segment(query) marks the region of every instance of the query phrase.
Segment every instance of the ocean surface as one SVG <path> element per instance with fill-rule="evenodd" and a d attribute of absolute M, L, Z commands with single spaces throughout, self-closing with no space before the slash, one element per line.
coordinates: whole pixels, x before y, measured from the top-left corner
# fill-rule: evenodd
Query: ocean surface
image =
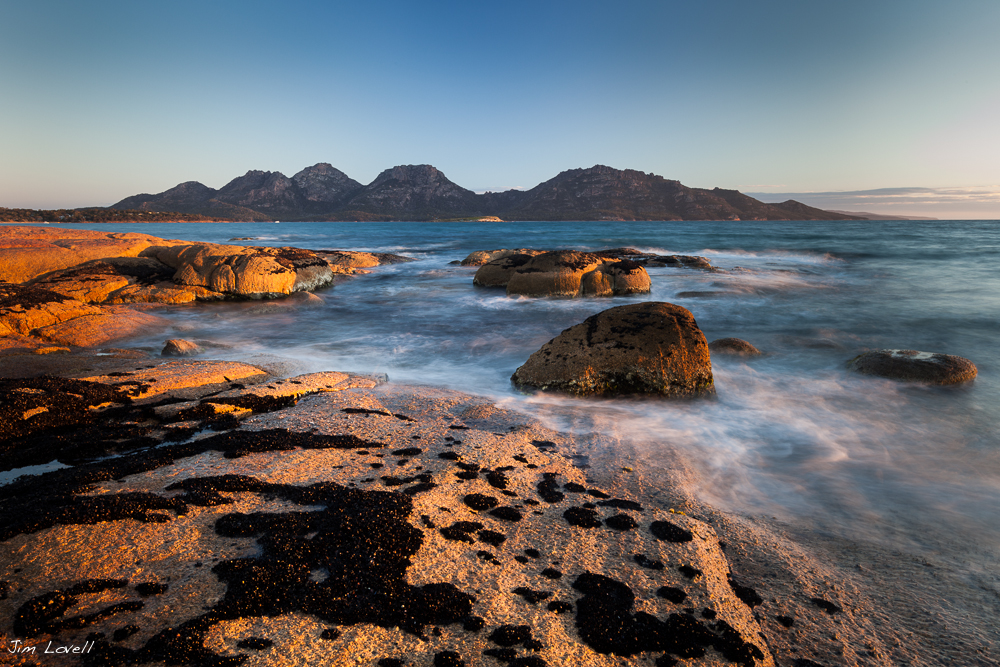
<path fill-rule="evenodd" d="M 487 396 L 563 430 L 612 430 L 633 448 L 629 455 L 656 469 L 665 447 L 682 451 L 697 471 L 697 492 L 705 500 L 727 510 L 808 525 L 826 534 L 963 563 L 983 574 L 996 571 L 1000 537 L 1000 221 L 883 221 L 869 222 L 358 223 L 124 224 L 92 225 L 99 230 L 142 232 L 168 238 L 241 244 L 391 252 L 417 258 L 416 262 L 380 267 L 317 292 L 326 302 L 318 308 L 286 307 L 277 302 L 220 303 L 164 309 L 173 330 L 132 344 L 158 349 L 167 337 L 203 339 L 231 346 L 212 350 L 213 358 L 244 358 L 257 353 L 294 359 L 303 369 L 386 373 L 394 382 L 433 385 Z M 730 335 L 748 340 L 767 354 L 754 360 L 713 358 L 718 399 L 701 401 L 589 400 L 520 394 L 510 386 L 510 375 L 529 355 L 562 330 L 612 306 L 647 300 L 672 302 L 690 309 L 709 341 Z M 656 253 L 703 255 L 723 272 L 652 267 L 652 294 L 625 298 L 551 299 L 507 298 L 503 291 L 472 286 L 474 270 L 452 264 L 474 250 L 517 247 L 598 249 L 623 246 Z M 968 357 L 978 365 L 979 377 L 969 385 L 947 388 L 912 385 L 847 373 L 845 362 L 866 348 L 911 348 Z"/>

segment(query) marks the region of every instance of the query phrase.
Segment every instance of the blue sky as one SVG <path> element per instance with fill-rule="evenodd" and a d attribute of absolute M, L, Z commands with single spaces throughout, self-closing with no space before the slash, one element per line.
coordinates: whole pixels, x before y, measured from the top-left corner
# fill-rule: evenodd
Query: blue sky
<path fill-rule="evenodd" d="M 723 187 L 758 193 L 850 192 L 889 188 L 926 188 L 978 192 L 975 216 L 959 196 L 928 216 L 1000 217 L 1000 207 L 982 192 L 1000 192 L 1000 4 L 994 0 L 916 0 L 619 2 L 193 2 L 0 0 L 0 206 L 40 207 L 105 205 L 139 192 L 158 192 L 190 179 L 216 188 L 252 168 L 291 174 L 316 162 L 329 162 L 364 184 L 394 164 L 434 164 L 456 183 L 475 190 L 531 187 L 563 170 L 600 164 L 652 172 L 698 187 Z"/>

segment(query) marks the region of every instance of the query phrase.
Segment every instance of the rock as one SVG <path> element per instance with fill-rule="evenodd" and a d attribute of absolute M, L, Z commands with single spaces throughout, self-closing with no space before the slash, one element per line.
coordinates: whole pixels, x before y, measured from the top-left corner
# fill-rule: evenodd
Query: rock
<path fill-rule="evenodd" d="M 707 258 L 700 256 L 672 255 L 655 255 L 653 256 L 647 256 L 642 262 L 645 266 L 654 267 L 677 267 L 694 268 L 713 271 L 719 270 L 712 266 Z"/>
<path fill-rule="evenodd" d="M 75 266 L 91 260 L 118 257 L 135 257 L 141 252 L 153 246 L 168 246 L 184 243 L 180 241 L 170 241 L 144 234 L 132 233 L 111 233 L 88 230 L 27 226 L 0 226 L 0 281 L 23 282 L 56 270 Z"/>
<path fill-rule="evenodd" d="M 97 313 L 80 316 L 34 330 L 33 334 L 58 344 L 85 347 L 94 347 L 116 340 L 151 334 L 168 326 L 169 322 L 165 319 L 124 306 L 108 306 L 99 308 Z"/>
<path fill-rule="evenodd" d="M 533 354 L 510 378 L 515 385 L 582 395 L 654 394 L 669 397 L 682 397 L 715 394 L 709 349 L 692 313 L 683 308 L 669 303 L 645 302 L 605 310 L 564 331 Z"/>
<path fill-rule="evenodd" d="M 330 265 L 346 268 L 367 268 L 380 265 L 380 261 L 374 254 L 366 252 L 347 251 L 337 250 L 329 250 L 325 251 L 317 251 Z"/>
<path fill-rule="evenodd" d="M 899 380 L 944 385 L 956 384 L 973 380 L 977 375 L 977 367 L 969 360 L 958 356 L 899 349 L 881 349 L 866 352 L 846 362 L 848 369 L 856 372 Z"/>
<path fill-rule="evenodd" d="M 37 433 L 45 463 L 85 448 L 93 463 L 20 482 L 15 491 L 0 497 L 0 562 L 6 566 L 0 632 L 45 645 L 50 640 L 80 645 L 91 632 L 111 637 L 121 628 L 139 624 L 143 631 L 126 642 L 98 642 L 93 652 L 107 664 L 224 664 L 250 636 L 271 638 L 282 650 L 256 664 L 279 664 L 286 655 L 345 655 L 371 665 L 408 664 L 647 666 L 654 664 L 775 666 L 764 629 L 727 581 L 732 569 L 713 526 L 624 489 L 619 477 L 596 482 L 559 452 L 530 451 L 531 467 L 523 466 L 527 442 L 544 439 L 560 452 L 602 441 L 582 433 L 558 434 L 505 409 L 500 433 L 469 427 L 455 443 L 454 418 L 483 399 L 425 387 L 337 390 L 336 378 L 269 381 L 278 388 L 324 387 L 306 400 L 261 400 L 252 394 L 204 396 L 198 403 L 114 408 L 97 417 L 88 407 L 106 401 L 126 402 L 107 387 L 17 382 L 0 386 L 0 409 L 16 419 L 0 420 Z M 456 477 L 470 470 L 506 470 L 511 502 L 535 503 L 542 485 L 616 492 L 615 502 L 645 509 L 626 510 L 637 525 L 624 540 L 618 530 L 572 526 L 563 518 L 569 497 L 549 509 L 526 512 L 516 526 L 487 513 L 470 517 L 466 496 L 500 496 L 485 476 Z M 204 431 L 191 440 L 150 447 L 151 437 L 133 438 L 137 422 L 177 428 L 187 416 Z M 696 538 L 685 544 L 659 540 L 651 526 L 667 520 Z M 30 408 L 55 405 L 55 396 L 69 405 L 47 424 L 21 418 Z M 667 584 L 710 615 L 690 613 L 656 593 Z M 653 555 L 671 566 L 650 576 L 636 570 L 634 553 Z M 781 611 L 803 617 L 800 587 L 782 601 Z M 397 465 L 392 450 L 413 447 L 415 434 L 422 452 Z M 619 507 L 596 506 L 599 521 L 624 513 Z M 204 427 L 219 419 L 229 429 L 216 433 Z M 748 577 L 743 584 L 759 587 L 765 580 Z M 688 580 L 679 566 L 701 574 Z M 63 429 L 50 439 L 43 427 Z M 745 547 L 729 539 L 732 552 Z"/>
<path fill-rule="evenodd" d="M 328 263 L 313 251 L 289 247 L 275 248 L 238 246 L 200 243 L 165 247 L 150 248 L 142 254 L 154 258 L 176 270 L 172 280 L 183 285 L 199 286 L 226 295 L 247 298 L 269 298 L 277 295 L 318 288 L 332 281 L 334 273 Z"/>
<path fill-rule="evenodd" d="M 39 350 L 49 349 L 49 344 L 41 339 L 31 337 L 18 334 L 9 334 L 5 335 L 0 335 L 0 356 L 18 355 L 25 354 L 45 354 Z"/>
<path fill-rule="evenodd" d="M 511 277 L 516 269 L 525 265 L 531 260 L 534 254 L 522 253 L 512 253 L 498 258 L 480 266 L 473 279 L 473 285 L 487 287 L 506 287 Z"/>
<path fill-rule="evenodd" d="M 494 261 L 518 254 L 532 256 L 540 254 L 545 251 L 520 248 L 522 249 L 501 249 L 485 251 L 476 251 L 470 254 L 459 263 L 463 266 L 481 266 Z"/>
<path fill-rule="evenodd" d="M 369 268 L 382 265 L 402 263 L 417 261 L 413 258 L 389 253 L 340 250 L 317 250 L 316 253 L 325 259 L 335 271 L 345 273 L 355 273 L 350 269 L 361 268 Z"/>
<path fill-rule="evenodd" d="M 123 304 L 128 303 L 189 303 L 198 297 L 193 291 L 169 282 L 175 270 L 153 258 L 143 257 L 122 257 L 91 261 L 77 266 L 52 272 L 35 279 L 32 284 L 87 303 Z"/>
<path fill-rule="evenodd" d="M 153 331 L 166 325 L 164 319 L 126 307 L 100 307 L 84 303 L 53 291 L 30 285 L 16 285 L 8 283 L 0 283 L 0 336 L 20 335 L 40 338 L 50 343 L 84 347 L 100 345 L 115 340 Z"/>
<path fill-rule="evenodd" d="M 165 344 L 160 356 L 191 356 L 201 353 L 201 348 L 194 342 L 182 339 L 168 339 Z"/>
<path fill-rule="evenodd" d="M 515 268 L 507 284 L 507 295 L 540 296 L 607 296 L 649 292 L 651 287 L 649 277 L 644 268 L 637 263 L 624 259 L 606 258 L 596 254 L 573 251 L 555 251 L 532 257 L 522 265 Z"/>
<path fill-rule="evenodd" d="M 178 360 L 162 363 L 151 368 L 141 368 L 131 372 L 85 377 L 81 380 L 119 387 L 135 400 L 171 398 L 192 398 L 204 396 L 219 389 L 229 389 L 233 383 L 246 384 L 258 383 L 268 378 L 268 373 L 255 366 L 238 362 Z"/>
<path fill-rule="evenodd" d="M 762 354 L 760 350 L 750 343 L 744 340 L 737 338 L 723 338 L 710 342 L 708 346 L 712 353 L 717 354 L 740 356 L 759 356 Z"/>
<path fill-rule="evenodd" d="M 0 335 L 20 334 L 25 337 L 38 329 L 80 317 L 100 314 L 101 309 L 43 288 L 7 283 L 0 283 Z"/>

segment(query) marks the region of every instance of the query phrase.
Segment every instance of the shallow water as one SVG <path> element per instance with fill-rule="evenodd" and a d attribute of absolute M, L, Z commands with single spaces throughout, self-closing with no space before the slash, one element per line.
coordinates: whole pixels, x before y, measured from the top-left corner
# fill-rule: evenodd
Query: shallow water
<path fill-rule="evenodd" d="M 700 496 L 726 509 L 807 523 L 827 533 L 921 553 L 962 556 L 983 564 L 1000 544 L 1000 381 L 996 378 L 1000 325 L 1000 222 L 895 222 L 435 223 L 296 223 L 100 225 L 99 229 L 143 232 L 169 238 L 223 242 L 238 236 L 256 239 L 232 243 L 393 252 L 417 258 L 417 262 L 383 267 L 318 292 L 326 302 L 319 308 L 290 307 L 278 302 L 222 303 L 164 310 L 174 329 L 134 344 L 159 348 L 166 337 L 205 339 L 232 347 L 212 349 L 212 357 L 241 358 L 257 353 L 293 358 L 304 369 L 386 373 L 395 382 L 430 384 L 488 396 L 565 429 L 612 431 L 635 444 L 637 455 L 654 468 L 665 446 L 683 450 L 700 474 Z M 717 400 L 679 403 L 629 400 L 582 400 L 517 394 L 508 383 L 511 373 L 548 339 L 590 315 L 615 305 L 645 300 L 668 301 L 690 309 L 709 340 L 731 335 L 749 340 L 768 354 L 754 361 L 714 359 Z M 567 300 L 507 298 L 502 291 L 472 286 L 473 269 L 449 264 L 475 250 L 509 247 L 597 249 L 622 246 L 655 252 L 705 255 L 724 272 L 652 268 L 653 294 L 631 298 Z M 961 355 L 980 367 L 976 382 L 957 388 L 931 388 L 848 374 L 843 363 L 864 348 L 899 347 Z"/>

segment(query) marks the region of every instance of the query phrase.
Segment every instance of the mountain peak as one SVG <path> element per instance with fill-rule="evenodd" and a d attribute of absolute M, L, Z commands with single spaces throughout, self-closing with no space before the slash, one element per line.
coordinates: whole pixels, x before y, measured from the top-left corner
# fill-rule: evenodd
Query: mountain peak
<path fill-rule="evenodd" d="M 479 195 L 450 181 L 445 174 L 430 164 L 398 165 L 382 172 L 365 187 L 328 163 L 317 163 L 288 178 L 279 172 L 250 170 L 217 191 L 191 180 L 158 195 L 134 195 L 113 206 L 251 219 L 314 220 L 429 220 L 475 218 L 494 215 L 507 220 L 832 220 L 858 218 L 817 209 L 792 201 L 768 205 L 735 190 L 690 188 L 656 174 L 598 164 L 591 167 L 566 170 L 529 190 L 517 190 Z"/>
<path fill-rule="evenodd" d="M 328 163 L 318 163 L 302 170 L 293 176 L 292 180 L 308 201 L 327 205 L 331 209 L 362 188 L 362 185 Z"/>

